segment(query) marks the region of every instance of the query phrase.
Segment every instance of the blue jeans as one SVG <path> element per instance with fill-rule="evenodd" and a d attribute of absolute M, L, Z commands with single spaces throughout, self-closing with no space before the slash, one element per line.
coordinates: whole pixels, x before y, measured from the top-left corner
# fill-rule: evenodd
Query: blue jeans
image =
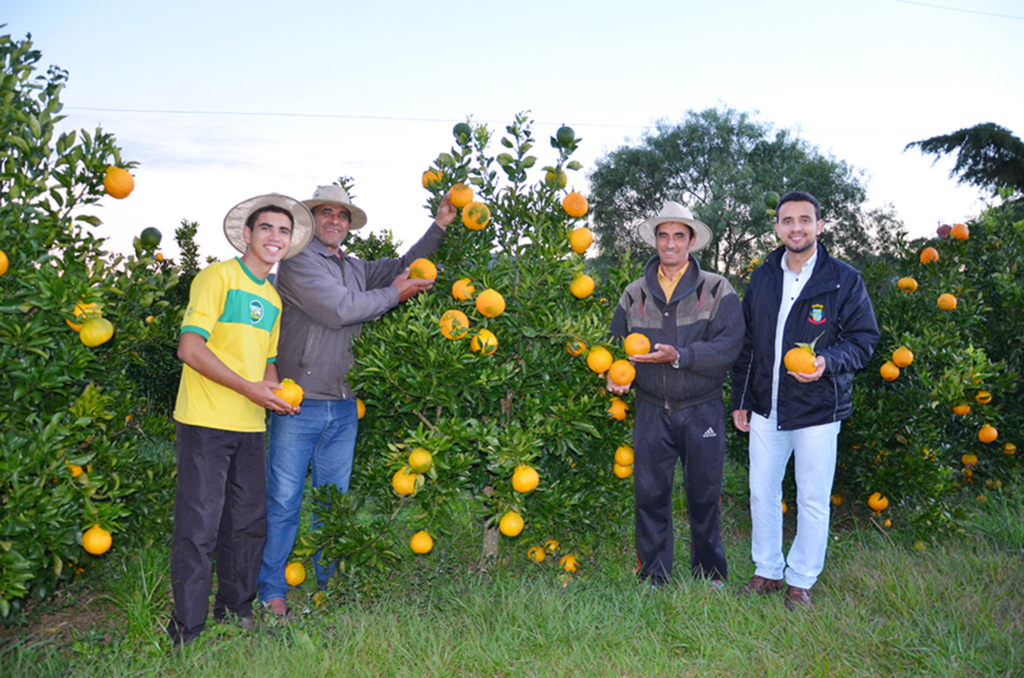
<path fill-rule="evenodd" d="M 356 398 L 345 400 L 304 400 L 299 414 L 292 416 L 271 414 L 270 439 L 267 461 L 267 539 L 258 581 L 261 602 L 286 598 L 288 586 L 285 577 L 285 572 L 298 530 L 302 497 L 308 468 L 312 467 L 312 484 L 315 489 L 328 484 L 336 485 L 344 494 L 348 491 L 358 426 Z M 314 561 L 318 585 L 325 586 L 331 572 L 322 565 L 317 552 Z M 313 529 L 319 525 L 314 512 Z"/>

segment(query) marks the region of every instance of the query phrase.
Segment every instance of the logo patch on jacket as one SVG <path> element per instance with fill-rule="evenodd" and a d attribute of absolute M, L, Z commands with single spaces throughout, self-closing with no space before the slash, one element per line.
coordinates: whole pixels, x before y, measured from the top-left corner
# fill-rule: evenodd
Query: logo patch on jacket
<path fill-rule="evenodd" d="M 814 304 L 811 308 L 811 312 L 808 318 L 808 321 L 813 324 L 822 324 L 827 320 L 824 316 L 823 309 L 823 305 L 819 304 Z"/>

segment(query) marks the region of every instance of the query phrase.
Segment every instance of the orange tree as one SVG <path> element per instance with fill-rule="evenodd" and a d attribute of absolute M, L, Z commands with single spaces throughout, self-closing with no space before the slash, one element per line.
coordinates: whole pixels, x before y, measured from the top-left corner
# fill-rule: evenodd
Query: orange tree
<path fill-rule="evenodd" d="M 360 426 L 351 500 L 321 495 L 343 512 L 357 505 L 379 518 L 405 513 L 402 521 L 328 520 L 316 541 L 300 553 L 322 546 L 329 557 L 346 556 L 343 569 L 413 553 L 407 543 L 415 532 L 425 529 L 443 549 L 454 517 L 470 507 L 484 527 L 484 555 L 496 555 L 498 522 L 509 513 L 519 514 L 525 526 L 517 537 L 500 537 L 525 558 L 528 548 L 553 539 L 583 563 L 603 536 L 628 526 L 632 513 L 632 481 L 613 474 L 615 448 L 631 443 L 631 416 L 622 421 L 609 415 L 612 401 L 576 344 L 583 341 L 588 349 L 604 346 L 623 358 L 622 349 L 606 344 L 608 324 L 617 294 L 634 271 L 615 271 L 589 295 L 579 299 L 569 292 L 572 282 L 585 271 L 585 256 L 570 247 L 570 233 L 585 222 L 568 214 L 562 203 L 574 191 L 567 175 L 581 166 L 570 158 L 580 140 L 565 126 L 551 140 L 554 157 L 547 166 L 538 168 L 530 120 L 520 113 L 498 141 L 502 152 L 491 156 L 492 130 L 463 122 L 455 127 L 455 147 L 439 156 L 424 178 L 432 214 L 445 192 L 460 183 L 475 191 L 434 258 L 438 273 L 433 292 L 419 295 L 365 328 L 354 346 L 358 361 L 349 378 L 367 407 Z M 422 471 L 410 479 L 409 456 L 416 447 L 429 451 L 433 464 L 425 471 L 422 454 L 412 463 Z M 531 491 L 530 472 L 524 472 L 513 487 L 513 476 L 521 465 L 535 469 L 540 481 Z M 378 534 L 402 523 L 402 534 Z M 579 215 L 578 194 L 566 204 Z M 360 548 L 375 555 L 356 556 Z"/>
<path fill-rule="evenodd" d="M 0 36 L 0 244 L 6 269 L 0 279 L 0 388 L 7 396 L 0 401 L 0 507 L 0 617 L 15 613 L 29 592 L 42 599 L 91 560 L 81 546 L 81 534 L 95 524 L 114 532 L 141 525 L 150 513 L 163 516 L 167 497 L 158 492 L 174 474 L 159 461 L 136 462 L 136 452 L 147 407 L 126 375 L 127 368 L 141 359 L 139 349 L 155 340 L 167 322 L 165 292 L 177 279 L 168 262 L 161 263 L 137 238 L 134 256 L 111 255 L 103 249 L 103 240 L 87 232 L 86 225 L 100 226 L 100 220 L 86 212 L 104 197 L 108 166 L 125 169 L 113 136 L 101 130 L 57 132 L 66 73 L 52 66 L 44 76 L 34 74 L 40 55 L 29 42 Z M 113 172 L 121 177 L 108 188 L 122 196 L 130 187 L 130 174 Z M 143 483 L 152 484 L 151 492 L 139 493 Z"/>
<path fill-rule="evenodd" d="M 1019 381 L 1022 370 L 1021 332 L 1024 328 L 1024 208 L 1019 201 L 986 210 L 978 219 L 967 224 L 940 228 L 937 237 L 907 244 L 899 261 L 866 266 L 866 273 L 882 335 L 870 366 L 857 376 L 853 417 L 842 428 L 836 490 L 863 505 L 874 491 L 889 499 L 885 517 L 917 537 L 958 530 L 965 500 L 985 500 L 987 494 L 1022 479 L 1017 449 L 1024 419 Z M 939 308 L 939 297 L 950 294 L 956 302 L 951 311 Z M 938 259 L 931 262 L 922 252 L 933 247 Z"/>

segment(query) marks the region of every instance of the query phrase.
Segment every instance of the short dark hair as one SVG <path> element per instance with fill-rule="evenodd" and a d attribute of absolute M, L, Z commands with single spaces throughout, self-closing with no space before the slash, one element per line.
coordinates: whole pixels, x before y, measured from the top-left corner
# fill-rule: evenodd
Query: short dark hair
<path fill-rule="evenodd" d="M 807 202 L 812 204 L 815 209 L 815 217 L 817 221 L 821 221 L 821 209 L 818 200 L 812 195 L 806 192 L 800 191 L 792 191 L 785 194 L 780 200 L 776 208 L 776 215 L 783 205 L 788 202 Z"/>
<path fill-rule="evenodd" d="M 294 218 L 291 212 L 287 209 L 274 204 L 270 204 L 259 208 L 251 213 L 246 220 L 245 225 L 250 231 L 254 228 L 256 221 L 260 215 L 266 212 L 277 213 L 286 215 L 289 219 L 291 223 L 291 227 L 294 228 Z"/>
<path fill-rule="evenodd" d="M 668 221 L 658 224 L 654 229 L 654 234 L 656 239 L 658 234 L 658 228 L 665 223 L 678 223 L 682 225 L 688 229 L 690 234 L 690 240 L 693 240 L 695 237 L 695 232 L 693 228 L 689 225 L 682 222 L 674 221 Z"/>

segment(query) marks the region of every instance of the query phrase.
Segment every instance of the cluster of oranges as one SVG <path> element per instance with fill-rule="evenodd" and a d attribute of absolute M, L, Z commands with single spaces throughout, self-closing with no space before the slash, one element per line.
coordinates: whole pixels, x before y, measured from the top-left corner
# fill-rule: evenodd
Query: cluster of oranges
<path fill-rule="evenodd" d="M 901 370 L 910 366 L 914 360 L 914 353 L 909 347 L 902 345 L 893 350 L 889 360 L 880 367 L 880 374 L 885 381 L 892 382 L 900 378 Z M 978 462 L 977 454 L 968 453 L 963 455 L 961 460 L 963 467 L 961 474 L 966 482 L 973 482 L 973 475 Z M 995 442 L 998 437 L 998 430 L 989 423 L 984 423 L 977 432 L 978 440 L 986 445 Z M 957 299 L 952 293 L 941 293 L 937 299 L 937 307 L 944 312 L 951 312 L 957 308 Z M 888 507 L 888 499 L 877 492 L 869 497 L 868 504 L 876 516 Z M 958 241 L 966 241 L 971 233 L 967 225 L 959 223 L 949 227 L 948 236 Z M 939 252 L 933 247 L 922 248 L 919 258 L 921 265 L 926 266 L 939 262 Z M 918 283 L 913 277 L 907 276 L 898 280 L 897 287 L 908 295 L 918 291 Z M 951 405 L 952 412 L 959 416 L 965 416 L 971 412 L 972 406 L 967 402 L 958 402 Z M 992 394 L 985 390 L 979 390 L 975 395 L 976 404 L 986 405 L 992 402 Z M 1005 443 L 1003 453 L 1009 455 L 1016 453 L 1016 446 L 1012 443 Z M 989 481 L 989 487 L 994 488 L 1002 485 L 997 481 Z M 887 519 L 884 526 L 891 527 L 891 521 Z M 979 383 L 980 379 L 975 379 L 975 384 Z"/>

